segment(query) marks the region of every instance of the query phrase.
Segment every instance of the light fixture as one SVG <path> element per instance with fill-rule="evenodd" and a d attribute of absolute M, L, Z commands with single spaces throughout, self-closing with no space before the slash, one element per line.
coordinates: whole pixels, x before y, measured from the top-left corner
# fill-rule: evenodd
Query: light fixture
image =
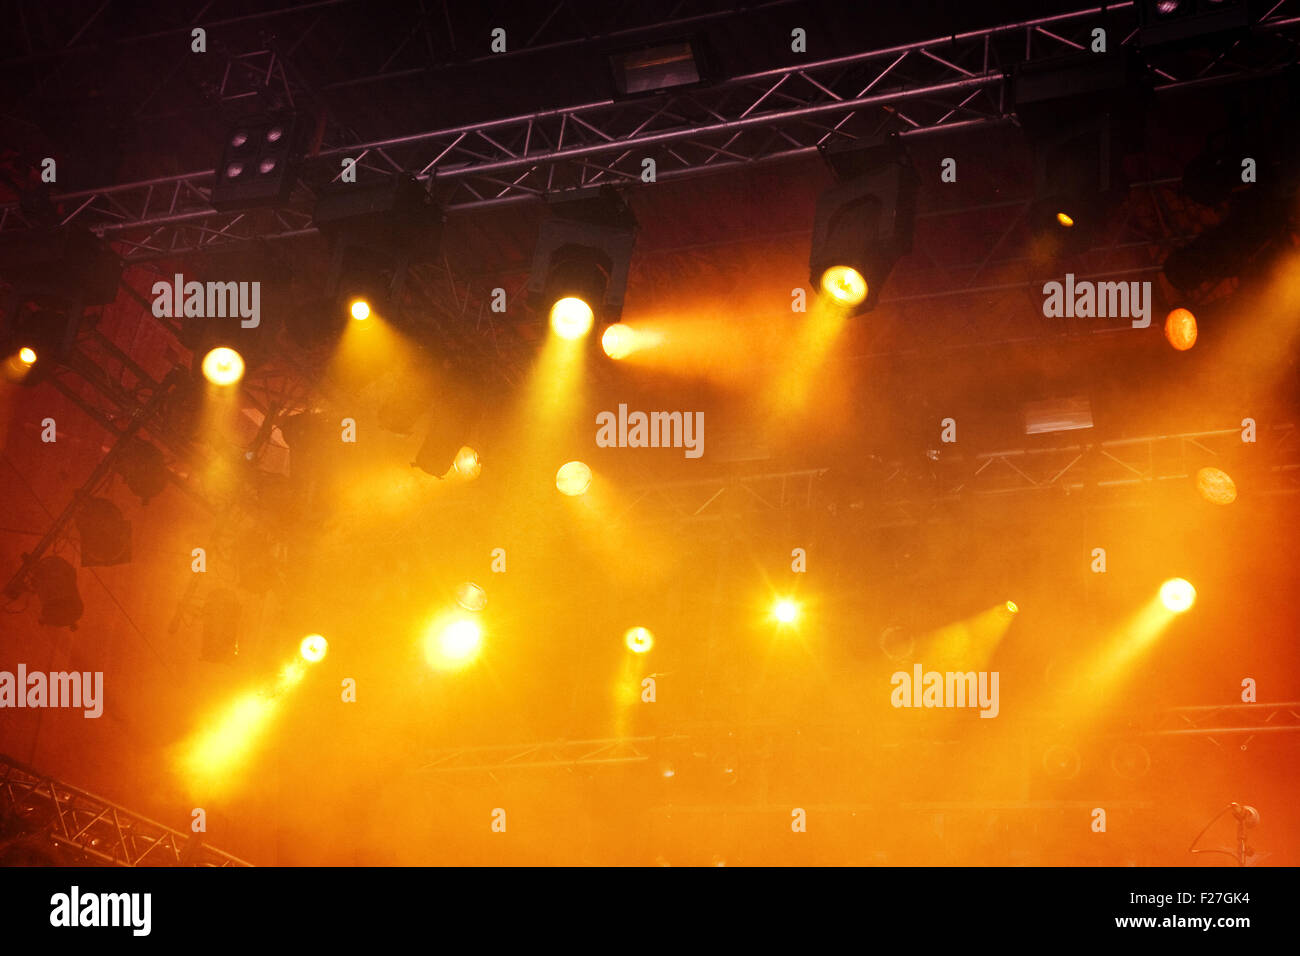
<path fill-rule="evenodd" d="M 363 321 L 369 318 L 371 311 L 369 304 L 365 299 L 356 299 L 351 302 L 349 309 L 352 318 L 359 321 Z"/>
<path fill-rule="evenodd" d="M 1196 590 L 1190 582 L 1182 578 L 1176 578 L 1165 581 L 1160 589 L 1160 599 L 1166 609 L 1174 613 L 1182 613 L 1189 609 L 1194 603 L 1196 598 Z"/>
<path fill-rule="evenodd" d="M 1193 313 L 1185 308 L 1176 308 L 1168 313 L 1164 327 L 1164 334 L 1166 339 L 1174 349 L 1181 351 L 1189 350 L 1194 346 L 1198 336 L 1198 328 L 1196 319 Z"/>
<path fill-rule="evenodd" d="M 585 463 L 575 460 L 566 463 L 559 468 L 556 475 L 556 486 L 561 493 L 567 496 L 574 497 L 583 495 L 589 489 L 592 479 L 592 471 Z"/>
<path fill-rule="evenodd" d="M 327 653 L 328 642 L 321 634 L 312 634 L 303 638 L 299 648 L 301 657 L 309 663 L 316 663 L 323 659 Z"/>
<path fill-rule="evenodd" d="M 547 316 L 555 333 L 569 339 L 586 335 L 594 321 L 615 322 L 622 309 L 637 225 L 634 215 L 620 195 L 609 186 L 547 197 L 552 214 L 542 223 L 527 288 L 529 306 Z"/>
<path fill-rule="evenodd" d="M 831 301 L 854 312 L 869 311 L 877 304 L 884 282 L 898 259 L 911 250 L 918 177 L 896 135 L 871 145 L 822 147 L 823 156 L 838 178 L 838 183 L 822 193 L 817 202 L 810 256 L 810 278 L 816 288 Z"/>
<path fill-rule="evenodd" d="M 773 606 L 773 616 L 781 625 L 788 625 L 794 623 L 799 616 L 799 607 L 797 603 L 789 599 L 780 599 Z"/>
<path fill-rule="evenodd" d="M 642 626 L 635 626 L 625 631 L 624 641 L 627 648 L 634 653 L 641 654 L 648 652 L 654 646 L 654 636 L 650 630 Z"/>
<path fill-rule="evenodd" d="M 218 386 L 229 386 L 237 383 L 242 379 L 245 369 L 245 363 L 239 352 L 232 348 L 224 346 L 219 346 L 207 352 L 202 361 L 202 371 L 205 378 L 211 383 Z"/>

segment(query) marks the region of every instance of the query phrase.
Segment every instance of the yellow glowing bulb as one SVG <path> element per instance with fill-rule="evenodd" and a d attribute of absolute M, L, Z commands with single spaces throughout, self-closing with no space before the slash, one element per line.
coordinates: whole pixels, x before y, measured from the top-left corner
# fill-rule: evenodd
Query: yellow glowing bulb
<path fill-rule="evenodd" d="M 552 307 L 550 314 L 550 321 L 553 331 L 563 338 L 572 340 L 580 338 L 590 332 L 594 319 L 593 309 L 583 299 L 575 297 L 566 297 L 558 300 Z"/>
<path fill-rule="evenodd" d="M 215 385 L 224 386 L 236 383 L 243 377 L 245 366 L 244 361 L 238 352 L 228 347 L 217 347 L 208 352 L 202 361 L 202 371 L 207 380 Z"/>
<path fill-rule="evenodd" d="M 634 350 L 636 335 L 635 331 L 627 325 L 619 323 L 607 327 L 602 336 L 602 348 L 610 358 L 617 360 L 624 358 Z"/>
<path fill-rule="evenodd" d="M 648 652 L 653 647 L 654 639 L 652 632 L 643 626 L 635 626 L 626 631 L 624 637 L 625 643 L 629 650 L 639 654 Z"/>
<path fill-rule="evenodd" d="M 362 299 L 357 299 L 352 302 L 350 306 L 350 313 L 353 318 L 360 321 L 365 320 L 370 316 L 371 310 L 368 302 Z"/>
<path fill-rule="evenodd" d="M 328 645 L 326 640 L 322 635 L 312 634 L 304 638 L 300 644 L 300 653 L 303 659 L 312 663 L 318 662 L 325 657 Z"/>
<path fill-rule="evenodd" d="M 1229 474 L 1219 468 L 1211 467 L 1203 467 L 1196 473 L 1196 481 L 1199 492 L 1208 501 L 1215 504 L 1226 505 L 1236 500 L 1237 494 L 1237 489 L 1234 481 Z"/>
<path fill-rule="evenodd" d="M 1197 339 L 1198 331 L 1197 322 L 1193 313 L 1185 308 L 1176 308 L 1167 315 L 1164 330 L 1165 337 L 1172 347 L 1180 351 L 1185 351 L 1193 347 Z"/>
<path fill-rule="evenodd" d="M 1012 614 L 1016 614 L 1019 610 L 1018 606 L 1015 602 L 1011 601 L 1005 602 L 1005 607 L 1008 612 Z"/>
<path fill-rule="evenodd" d="M 36 363 L 37 357 L 37 353 L 29 347 L 24 347 L 19 350 L 18 356 L 20 361 L 25 365 L 30 366 Z"/>
<path fill-rule="evenodd" d="M 1073 217 L 1062 211 L 1056 214 L 1056 220 L 1063 228 L 1071 228 L 1075 225 Z"/>
<path fill-rule="evenodd" d="M 1185 579 L 1175 578 L 1167 581 L 1161 586 L 1160 597 L 1163 604 L 1170 612 L 1181 613 L 1189 609 L 1196 600 L 1196 591 L 1193 585 Z"/>
<path fill-rule="evenodd" d="M 774 616 L 779 623 L 786 624 L 791 624 L 796 620 L 799 614 L 799 609 L 796 603 L 787 599 L 781 599 L 775 605 L 773 611 Z"/>
<path fill-rule="evenodd" d="M 478 453 L 472 448 L 464 445 L 457 453 L 453 463 L 453 470 L 463 478 L 476 478 L 481 472 L 481 463 Z"/>
<path fill-rule="evenodd" d="M 588 490 L 592 480 L 591 468 L 581 461 L 570 461 L 559 468 L 556 477 L 556 486 L 561 493 L 567 496 L 580 496 Z"/>
<path fill-rule="evenodd" d="M 859 304 L 866 298 L 868 290 L 866 280 L 856 269 L 846 266 L 833 266 L 824 271 L 821 278 L 822 291 L 841 304 L 851 306 Z"/>

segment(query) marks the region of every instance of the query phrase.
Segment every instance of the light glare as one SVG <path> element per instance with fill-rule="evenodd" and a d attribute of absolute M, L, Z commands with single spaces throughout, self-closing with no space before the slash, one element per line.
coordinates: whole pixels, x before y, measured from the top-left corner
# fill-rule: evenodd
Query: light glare
<path fill-rule="evenodd" d="M 593 309 L 583 299 L 575 297 L 565 297 L 558 300 L 552 307 L 550 314 L 550 321 L 553 331 L 562 338 L 572 340 L 580 338 L 590 332 L 594 319 Z"/>
<path fill-rule="evenodd" d="M 241 355 L 234 349 L 226 347 L 217 347 L 208 352 L 202 361 L 202 370 L 206 379 L 213 384 L 220 386 L 227 386 L 237 383 L 244 376 L 245 364 Z"/>

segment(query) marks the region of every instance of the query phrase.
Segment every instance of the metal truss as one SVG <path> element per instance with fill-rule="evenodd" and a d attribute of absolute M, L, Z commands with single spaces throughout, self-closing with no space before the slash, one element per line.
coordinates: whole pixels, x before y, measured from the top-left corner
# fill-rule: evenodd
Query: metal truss
<path fill-rule="evenodd" d="M 419 767 L 419 772 L 441 774 L 463 772 L 488 772 L 517 768 L 576 767 L 644 762 L 651 757 L 646 746 L 659 738 L 649 736 L 636 737 L 566 740 L 524 745 L 494 745 L 446 749 L 430 753 L 428 762 Z"/>
<path fill-rule="evenodd" d="M 915 523 L 931 513 L 936 503 L 973 497 L 1022 496 L 1051 492 L 1114 491 L 1119 495 L 1096 502 L 1140 503 L 1144 497 L 1122 494 L 1191 479 L 1201 466 L 1220 464 L 1231 474 L 1243 446 L 1238 428 L 1096 442 L 1011 449 L 965 456 L 940 454 L 937 460 L 879 462 L 874 475 L 846 489 L 832 468 L 805 469 L 648 484 L 632 489 L 626 517 L 684 522 L 723 521 L 729 517 L 833 507 L 859 509 L 868 520 L 881 526 Z M 1253 495 L 1300 493 L 1300 439 L 1293 424 L 1285 423 L 1262 431 L 1259 440 L 1265 460 L 1252 467 Z"/>
<path fill-rule="evenodd" d="M 1300 733 L 1300 701 L 1277 703 L 1249 703 L 1176 707 L 1161 713 L 1152 728 L 1144 731 L 1144 736 L 1188 736 L 1203 737 L 1220 746 L 1217 738 L 1247 736 L 1239 745 L 1244 750 L 1257 734 Z"/>
<path fill-rule="evenodd" d="M 808 155 L 825 143 L 901 128 L 905 136 L 975 128 L 1009 120 L 1008 74 L 1010 67 L 1088 48 L 1092 28 L 1102 23 L 1121 44 L 1136 40 L 1133 3 L 1120 3 L 731 78 L 708 86 L 641 99 L 595 101 L 490 121 L 324 148 L 305 167 L 304 180 L 320 183 L 338 175 L 342 157 L 357 159 L 364 176 L 410 173 L 429 181 L 447 209 L 473 209 L 539 197 L 555 191 L 613 183 L 640 182 L 643 159 L 654 158 L 661 181 Z M 149 259 L 241 240 L 290 237 L 311 231 L 308 189 L 304 184 L 289 207 L 255 212 L 215 212 L 208 203 L 213 174 L 211 169 L 53 196 L 59 224 L 78 222 L 120 243 L 127 259 Z M 1227 80 L 1259 73 L 1226 53 L 1208 65 L 1178 73 L 1174 65 L 1149 66 L 1160 90 Z M 1299 0 L 1284 0 L 1271 9 L 1256 28 L 1259 33 L 1283 34 L 1300 24 L 1282 8 Z M 31 225 L 17 202 L 0 207 L 0 229 L 20 229 Z"/>
<path fill-rule="evenodd" d="M 134 813 L 95 795 L 34 772 L 4 756 L 0 756 L 0 798 L 8 809 L 33 830 L 46 832 L 55 845 L 85 860 L 124 867 L 163 866 L 247 867 L 253 865 L 234 856 L 202 843 L 197 835 L 188 835 Z"/>

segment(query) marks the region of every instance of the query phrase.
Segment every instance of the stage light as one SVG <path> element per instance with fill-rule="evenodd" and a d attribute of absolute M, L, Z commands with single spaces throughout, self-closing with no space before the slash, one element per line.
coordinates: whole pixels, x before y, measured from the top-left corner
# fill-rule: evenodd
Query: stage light
<path fill-rule="evenodd" d="M 552 215 L 542 222 L 527 289 L 529 306 L 548 317 L 554 332 L 569 339 L 585 336 L 595 318 L 614 323 L 622 309 L 637 225 L 634 215 L 618 193 L 609 186 L 547 196 Z M 580 300 L 580 304 L 563 302 L 567 299 Z"/>
<path fill-rule="evenodd" d="M 550 322 L 552 330 L 562 338 L 573 340 L 583 337 L 590 331 L 594 320 L 593 309 L 580 297 L 564 297 L 555 302 L 550 311 Z"/>
<path fill-rule="evenodd" d="M 822 291 L 841 304 L 848 306 L 857 306 L 866 298 L 868 291 L 866 280 L 856 269 L 848 266 L 833 266 L 822 273 L 821 286 Z"/>
<path fill-rule="evenodd" d="M 75 569 L 64 559 L 54 556 L 46 556 L 36 563 L 31 572 L 31 583 L 41 603 L 40 624 L 73 629 L 85 610 L 78 590 Z"/>
<path fill-rule="evenodd" d="M 1012 601 L 1008 601 L 1004 603 L 1006 610 L 1011 614 L 1016 614 L 1020 611 L 1018 605 Z"/>
<path fill-rule="evenodd" d="M 1160 599 L 1165 608 L 1174 613 L 1181 613 L 1186 611 L 1194 604 L 1196 597 L 1196 591 L 1193 585 L 1183 578 L 1176 578 L 1166 581 L 1160 588 Z"/>
<path fill-rule="evenodd" d="M 1074 218 L 1064 211 L 1058 211 L 1056 214 L 1056 220 L 1061 227 L 1068 228 L 1072 228 L 1074 225 Z"/>
<path fill-rule="evenodd" d="M 311 129 L 294 114 L 284 113 L 245 118 L 228 132 L 209 202 L 216 209 L 238 209 L 281 204 L 288 201 L 295 179 L 292 166 L 299 158 Z"/>
<path fill-rule="evenodd" d="M 31 347 L 22 347 L 18 353 L 19 362 L 29 367 L 35 364 L 37 360 L 37 353 Z"/>
<path fill-rule="evenodd" d="M 312 634 L 303 638 L 299 648 L 301 657 L 309 663 L 316 663 L 323 659 L 326 655 L 328 644 L 327 640 L 320 634 Z"/>
<path fill-rule="evenodd" d="M 202 371 L 207 380 L 216 386 L 228 386 L 237 383 L 243 377 L 245 366 L 242 356 L 232 348 L 221 346 L 208 351 L 202 362 Z"/>
<path fill-rule="evenodd" d="M 80 539 L 80 554 L 82 567 L 119 565 L 130 562 L 132 557 L 131 523 L 125 519 L 119 508 L 109 500 L 102 498 L 90 498 L 82 506 L 75 519 Z"/>
<path fill-rule="evenodd" d="M 458 451 L 453 463 L 453 471 L 463 478 L 470 479 L 477 477 L 481 472 L 481 461 L 477 451 L 468 446 L 464 446 Z"/>
<path fill-rule="evenodd" d="M 1197 323 L 1193 313 L 1185 308 L 1177 308 L 1168 313 L 1164 328 L 1165 337 L 1173 348 L 1180 351 L 1185 351 L 1193 347 L 1197 339 L 1198 331 Z"/>
<path fill-rule="evenodd" d="M 562 465 L 557 472 L 556 479 L 557 489 L 564 495 L 573 497 L 580 496 L 586 492 L 590 486 L 592 479 L 591 469 L 584 462 L 574 460 Z"/>
<path fill-rule="evenodd" d="M 465 610 L 476 612 L 481 611 L 486 607 L 487 601 L 486 591 L 480 586 L 473 582 L 465 582 L 458 587 L 456 601 Z"/>
<path fill-rule="evenodd" d="M 1224 505 L 1231 504 L 1237 498 L 1237 489 L 1234 481 L 1228 473 L 1216 467 L 1203 467 L 1196 473 L 1196 482 L 1198 490 L 1202 497 L 1213 504 Z"/>
<path fill-rule="evenodd" d="M 130 490 L 146 504 L 167 487 L 170 473 L 161 450 L 156 446 L 142 439 L 132 438 L 119 456 L 115 468 L 122 476 Z"/>
<path fill-rule="evenodd" d="M 784 625 L 792 624 L 799 617 L 799 607 L 794 601 L 787 599 L 782 599 L 777 601 L 773 608 L 773 615 L 778 622 Z"/>
<path fill-rule="evenodd" d="M 616 360 L 623 359 L 633 351 L 637 334 L 627 325 L 618 323 L 607 326 L 602 336 L 602 347 L 607 356 Z"/>
<path fill-rule="evenodd" d="M 641 626 L 635 626 L 626 631 L 624 636 L 625 646 L 634 653 L 641 654 L 648 652 L 654 646 L 654 637 L 651 631 Z"/>
<path fill-rule="evenodd" d="M 371 315 L 371 310 L 368 302 L 363 299 L 355 299 L 350 306 L 350 312 L 353 319 L 360 321 L 366 320 Z"/>
<path fill-rule="evenodd" d="M 466 666 L 478 655 L 482 642 L 482 631 L 478 622 L 466 616 L 438 619 L 425 634 L 425 657 L 430 666 L 439 670 L 451 670 Z"/>
<path fill-rule="evenodd" d="M 834 301 L 857 312 L 870 311 L 878 301 L 883 284 L 898 259 L 911 250 L 917 185 L 919 180 L 899 140 L 895 136 L 866 147 L 859 143 L 823 148 L 823 155 L 839 182 L 818 197 L 810 255 L 810 281 Z"/>

